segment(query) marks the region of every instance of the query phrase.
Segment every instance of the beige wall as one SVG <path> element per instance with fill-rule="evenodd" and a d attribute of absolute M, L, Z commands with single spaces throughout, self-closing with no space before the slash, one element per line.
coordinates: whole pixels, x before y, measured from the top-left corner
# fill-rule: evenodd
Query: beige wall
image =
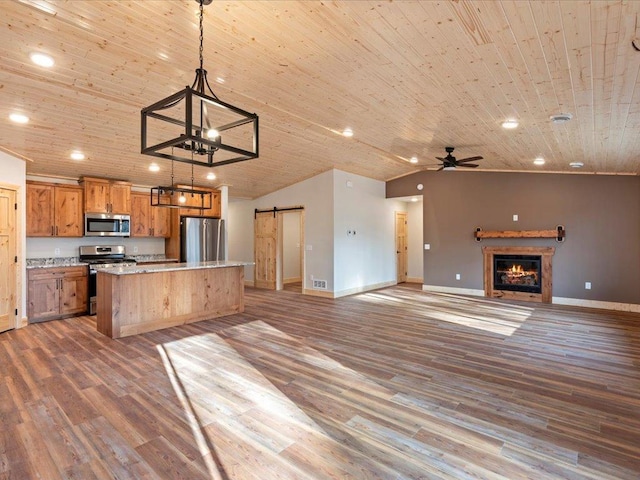
<path fill-rule="evenodd" d="M 553 261 L 553 296 L 610 302 L 640 304 L 640 177 L 622 176 L 501 173 L 454 171 L 450 172 L 422 172 L 387 182 L 387 197 L 397 197 L 417 194 L 416 184 L 423 183 L 423 242 L 431 244 L 431 250 L 424 251 L 424 284 L 458 288 L 482 289 L 482 262 L 481 247 L 485 245 L 545 245 L 557 247 Z M 565 225 L 568 239 L 563 243 L 542 239 L 487 239 L 477 244 L 472 234 L 477 226 L 487 230 L 535 230 L 555 228 L 556 225 Z M 592 290 L 585 290 L 585 282 L 591 282 Z M 519 215 L 519 221 L 513 222 L 513 214 Z M 457 272 L 462 276 L 460 280 L 454 279 Z"/>

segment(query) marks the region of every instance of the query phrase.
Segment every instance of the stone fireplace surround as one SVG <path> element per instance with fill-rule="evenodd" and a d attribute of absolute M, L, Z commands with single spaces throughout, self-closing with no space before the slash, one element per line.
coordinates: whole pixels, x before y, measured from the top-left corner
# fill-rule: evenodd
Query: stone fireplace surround
<path fill-rule="evenodd" d="M 485 296 L 490 297 L 546 303 L 551 303 L 552 297 L 552 257 L 555 252 L 555 247 L 508 247 L 487 246 L 482 247 L 484 263 L 484 286 Z M 494 289 L 493 281 L 494 277 L 494 264 L 493 255 L 537 255 L 541 256 L 541 266 L 542 278 L 541 293 L 534 293 L 500 290 Z"/>

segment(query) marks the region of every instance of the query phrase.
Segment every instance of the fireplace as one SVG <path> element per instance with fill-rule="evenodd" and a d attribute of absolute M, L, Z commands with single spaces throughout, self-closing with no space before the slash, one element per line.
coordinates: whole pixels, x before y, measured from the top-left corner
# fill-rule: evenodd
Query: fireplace
<path fill-rule="evenodd" d="M 552 297 L 552 257 L 555 252 L 555 247 L 499 247 L 487 246 L 482 248 L 484 259 L 484 288 L 486 296 L 491 297 L 547 303 L 551 303 Z"/>
<path fill-rule="evenodd" d="M 500 255 L 494 254 L 493 259 L 493 286 L 494 290 L 518 291 L 532 293 L 541 293 L 542 278 L 541 263 L 542 256 L 538 255 Z"/>

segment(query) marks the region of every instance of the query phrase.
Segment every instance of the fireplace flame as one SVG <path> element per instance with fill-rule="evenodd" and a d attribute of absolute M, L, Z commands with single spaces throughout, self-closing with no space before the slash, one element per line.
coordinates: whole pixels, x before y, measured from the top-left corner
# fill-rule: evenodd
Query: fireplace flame
<path fill-rule="evenodd" d="M 514 263 L 511 268 L 511 272 L 514 273 L 523 274 L 524 272 L 521 264 L 515 265 Z"/>

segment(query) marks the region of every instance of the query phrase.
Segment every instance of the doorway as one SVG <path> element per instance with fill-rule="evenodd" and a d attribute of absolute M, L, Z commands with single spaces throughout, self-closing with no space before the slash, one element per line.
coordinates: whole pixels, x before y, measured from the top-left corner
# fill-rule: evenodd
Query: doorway
<path fill-rule="evenodd" d="M 407 232 L 407 212 L 396 212 L 395 217 L 396 247 L 397 271 L 397 283 L 405 283 L 407 280 L 408 263 Z"/>
<path fill-rule="evenodd" d="M 302 292 L 303 266 L 302 262 L 303 256 L 302 242 L 303 228 L 302 220 L 303 212 L 302 210 L 280 212 L 279 214 L 282 225 L 282 240 L 281 245 L 282 251 L 281 260 L 282 273 L 279 277 L 282 278 L 283 289 L 300 293 Z"/>
<path fill-rule="evenodd" d="M 18 275 L 17 250 L 17 235 L 16 224 L 17 214 L 16 191 L 0 187 L 0 333 L 16 327 Z"/>

